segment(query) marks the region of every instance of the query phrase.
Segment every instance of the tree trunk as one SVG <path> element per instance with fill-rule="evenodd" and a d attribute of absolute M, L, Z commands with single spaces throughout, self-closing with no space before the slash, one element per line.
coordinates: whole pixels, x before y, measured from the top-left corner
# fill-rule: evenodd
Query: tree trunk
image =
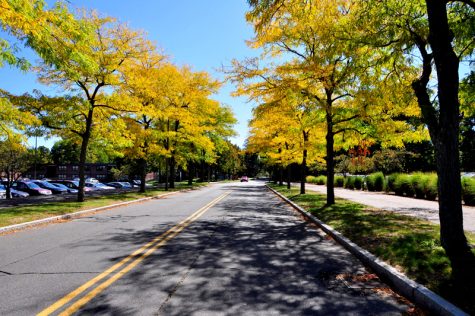
<path fill-rule="evenodd" d="M 170 188 L 175 188 L 175 183 L 176 169 L 175 171 L 176 166 L 176 162 L 174 157 L 172 156 L 169 161 L 170 165 Z"/>
<path fill-rule="evenodd" d="M 13 172 L 10 172 L 10 170 L 7 166 L 6 172 L 7 180 L 5 187 L 6 191 L 6 199 L 8 200 L 12 199 L 11 191 L 11 187 L 13 183 L 13 179 L 14 177 Z"/>
<path fill-rule="evenodd" d="M 280 165 L 279 166 L 279 186 L 283 186 L 284 178 L 284 167 Z"/>
<path fill-rule="evenodd" d="M 86 128 L 84 133 L 82 136 L 82 140 L 80 152 L 79 167 L 79 184 L 77 200 L 79 202 L 83 202 L 85 199 L 84 189 L 85 183 L 85 167 L 87 152 L 88 143 L 90 139 L 93 117 L 93 107 L 88 112 L 86 120 Z"/>
<path fill-rule="evenodd" d="M 188 185 L 190 185 L 190 187 L 193 183 L 193 174 L 194 166 L 192 162 L 189 163 L 188 178 Z"/>
<path fill-rule="evenodd" d="M 304 149 L 303 152 L 303 156 L 301 166 L 301 170 L 300 189 L 300 194 L 305 194 L 305 184 L 306 180 L 307 158 L 307 149 Z M 306 143 L 306 142 L 307 141 L 303 142 Z"/>
<path fill-rule="evenodd" d="M 289 164 L 287 167 L 287 189 L 289 189 L 290 191 L 291 187 L 291 168 Z"/>
<path fill-rule="evenodd" d="M 333 122 L 333 118 L 330 110 L 327 110 L 326 117 L 327 128 L 326 141 L 326 161 L 327 167 L 326 165 L 327 177 L 327 205 L 331 205 L 335 204 L 334 187 L 334 143 Z M 331 105 L 328 106 L 331 108 Z"/>
<path fill-rule="evenodd" d="M 432 139 L 435 145 L 437 164 L 437 171 L 439 182 L 439 214 L 440 220 L 441 242 L 451 262 L 452 268 L 452 275 L 456 284 L 464 288 L 470 287 L 472 295 L 475 288 L 475 257 L 468 244 L 463 229 L 463 217 L 461 201 L 461 186 L 459 152 L 459 129 L 460 119 L 458 94 L 459 88 L 459 81 L 458 72 L 459 60 L 452 47 L 452 33 L 449 27 L 445 1 L 426 0 L 429 23 L 429 40 L 437 72 L 438 88 L 439 114 L 438 126 L 428 124 L 431 129 L 438 127 L 436 132 L 431 131 L 431 139 L 434 134 L 436 139 Z M 462 295 L 471 295 L 463 291 Z"/>
<path fill-rule="evenodd" d="M 168 191 L 169 187 L 169 158 L 166 158 L 165 161 L 165 190 Z"/>
<path fill-rule="evenodd" d="M 147 163 L 146 159 L 141 158 L 139 162 L 140 166 L 140 178 L 141 182 L 140 185 L 139 192 L 144 193 L 145 191 L 146 186 L 145 186 L 147 170 Z"/>

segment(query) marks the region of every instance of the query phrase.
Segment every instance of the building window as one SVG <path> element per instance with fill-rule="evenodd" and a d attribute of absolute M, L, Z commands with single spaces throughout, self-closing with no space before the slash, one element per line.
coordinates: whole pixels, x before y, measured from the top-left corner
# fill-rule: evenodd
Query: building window
<path fill-rule="evenodd" d="M 66 179 L 66 175 L 64 174 L 59 174 L 58 177 L 60 179 Z"/>
<path fill-rule="evenodd" d="M 105 179 L 106 177 L 106 175 L 102 174 L 98 174 L 97 177 L 99 179 Z"/>
<path fill-rule="evenodd" d="M 100 165 L 102 166 L 96 166 L 96 171 L 102 171 L 106 170 L 106 166 Z"/>
<path fill-rule="evenodd" d="M 73 178 L 77 178 L 80 176 L 77 174 L 73 174 L 72 176 Z"/>
<path fill-rule="evenodd" d="M 75 165 L 73 166 L 72 167 L 73 172 L 74 171 L 78 171 L 79 170 L 79 166 Z"/>
<path fill-rule="evenodd" d="M 61 165 L 57 168 L 61 171 L 63 171 L 67 170 L 67 166 Z"/>

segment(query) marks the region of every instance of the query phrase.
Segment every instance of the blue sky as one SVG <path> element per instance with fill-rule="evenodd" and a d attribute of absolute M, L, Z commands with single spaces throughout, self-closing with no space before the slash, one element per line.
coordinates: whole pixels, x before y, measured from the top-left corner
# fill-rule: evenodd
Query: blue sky
<path fill-rule="evenodd" d="M 246 0 L 137 0 L 133 1 L 125 0 L 69 0 L 71 7 L 95 9 L 101 13 L 115 17 L 121 21 L 128 23 L 131 28 L 145 30 L 148 34 L 148 38 L 156 43 L 178 65 L 190 65 L 196 70 L 204 70 L 209 72 L 216 78 L 221 79 L 225 76 L 217 71 L 223 65 L 228 65 L 233 58 L 242 59 L 246 57 L 257 56 L 258 52 L 247 47 L 245 41 L 253 37 L 252 27 L 246 23 L 244 15 L 248 7 Z M 239 135 L 233 138 L 233 142 L 242 147 L 247 134 L 247 122 L 251 117 L 252 104 L 247 103 L 245 98 L 232 98 L 229 93 L 234 89 L 231 85 L 225 85 L 214 98 L 222 103 L 231 106 L 239 122 L 235 128 Z M 51 87 L 45 87 L 36 82 L 36 78 L 34 74 L 23 73 L 8 66 L 0 69 L 0 88 L 15 93 L 30 92 L 36 88 L 52 95 L 56 90 Z M 25 55 L 34 59 L 30 52 L 24 51 Z M 54 141 L 50 140 L 45 143 L 49 148 Z M 38 144 L 44 144 L 43 140 Z"/>

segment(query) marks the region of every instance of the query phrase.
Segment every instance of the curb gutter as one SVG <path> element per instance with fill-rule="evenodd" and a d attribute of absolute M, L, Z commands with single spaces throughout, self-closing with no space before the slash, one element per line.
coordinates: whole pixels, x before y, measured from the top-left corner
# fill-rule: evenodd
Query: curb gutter
<path fill-rule="evenodd" d="M 446 315 L 469 316 L 459 308 L 425 287 L 410 279 L 406 276 L 378 258 L 366 250 L 358 246 L 340 233 L 285 197 L 274 189 L 266 185 L 268 189 L 277 195 L 308 219 L 320 227 L 326 233 L 350 252 L 366 265 L 370 267 L 375 273 L 383 279 L 400 294 L 416 304 L 436 315 Z"/>
<path fill-rule="evenodd" d="M 61 220 L 68 220 L 78 218 L 86 214 L 118 207 L 145 201 L 153 199 L 158 199 L 181 192 L 190 191 L 187 189 L 167 193 L 160 195 L 133 200 L 99 207 L 61 215 L 18 224 L 2 227 L 0 227 L 0 234 L 30 228 L 41 225 L 55 222 Z"/>

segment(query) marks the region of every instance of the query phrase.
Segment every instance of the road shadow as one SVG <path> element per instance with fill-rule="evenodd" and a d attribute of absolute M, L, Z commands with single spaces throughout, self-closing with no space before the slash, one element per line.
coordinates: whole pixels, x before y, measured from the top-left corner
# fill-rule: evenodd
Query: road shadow
<path fill-rule="evenodd" d="M 380 295 L 387 287 L 371 275 L 368 282 L 354 282 L 354 276 L 366 277 L 370 275 L 355 258 L 309 224 L 297 218 L 282 201 L 268 194 L 264 187 L 251 185 L 226 186 L 223 190 L 231 190 L 232 194 L 149 257 L 80 311 L 80 315 L 129 315 L 141 313 L 148 314 L 149 310 L 158 315 L 377 315 L 399 315 L 407 310 L 407 305 L 400 303 L 391 296 Z M 143 245 L 168 228 L 173 223 L 165 223 L 143 231 L 122 230 L 101 240 L 89 241 L 109 245 L 106 247 L 126 247 Z M 144 301 L 144 297 L 149 298 L 143 306 L 132 307 L 125 302 Z M 110 258 L 111 264 L 123 258 Z"/>

